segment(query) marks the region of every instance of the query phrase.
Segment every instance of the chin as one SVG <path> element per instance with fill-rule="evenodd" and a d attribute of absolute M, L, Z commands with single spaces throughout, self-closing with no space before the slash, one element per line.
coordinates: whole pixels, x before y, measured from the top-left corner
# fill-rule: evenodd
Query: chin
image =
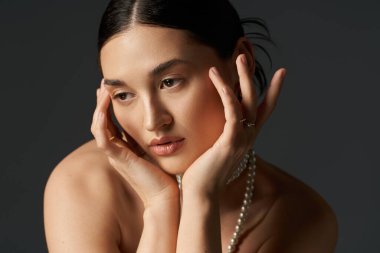
<path fill-rule="evenodd" d="M 154 159 L 157 165 L 162 169 L 169 174 L 174 175 L 183 174 L 191 165 L 197 158 L 196 154 L 189 154 L 185 152 L 178 153 L 180 154 L 164 157 L 166 156 L 159 157 L 155 157 Z"/>
<path fill-rule="evenodd" d="M 173 175 L 184 174 L 186 171 L 193 163 L 196 160 L 206 151 L 208 147 L 203 148 L 206 150 L 200 149 L 191 149 L 187 146 L 185 146 L 181 149 L 177 151 L 180 151 L 171 155 L 165 156 L 157 156 L 157 155 L 152 157 L 156 164 L 163 170 L 169 174 Z"/>
<path fill-rule="evenodd" d="M 157 162 L 157 163 L 161 169 L 162 168 L 167 173 L 172 175 L 183 174 L 191 164 L 191 162 L 184 162 L 184 159 L 182 159 L 179 157 L 171 157 L 169 158 L 159 159 Z"/>

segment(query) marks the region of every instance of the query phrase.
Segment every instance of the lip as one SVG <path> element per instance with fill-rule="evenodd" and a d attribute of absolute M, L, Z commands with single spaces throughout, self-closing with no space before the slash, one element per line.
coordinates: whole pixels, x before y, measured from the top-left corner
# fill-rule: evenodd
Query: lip
<path fill-rule="evenodd" d="M 185 138 L 165 136 L 158 139 L 154 139 L 150 142 L 149 149 L 155 154 L 160 156 L 164 156 L 171 155 L 173 154 L 183 146 Z"/>

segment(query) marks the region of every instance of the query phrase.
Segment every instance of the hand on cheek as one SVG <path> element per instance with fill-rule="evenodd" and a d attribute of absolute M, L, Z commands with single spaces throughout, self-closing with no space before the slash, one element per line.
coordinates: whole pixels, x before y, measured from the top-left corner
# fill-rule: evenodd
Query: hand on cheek
<path fill-rule="evenodd" d="M 218 70 L 214 67 L 210 68 L 209 76 L 217 91 L 223 104 L 224 109 L 225 123 L 223 132 L 211 148 L 199 157 L 185 173 L 182 181 L 184 185 L 188 182 L 192 185 L 191 189 L 198 192 L 213 192 L 217 194 L 222 190 L 237 164 L 241 161 L 244 155 L 253 145 L 258 134 L 258 131 L 273 110 L 282 80 L 279 73 L 285 70 L 278 70 L 272 80 L 265 103 L 257 109 L 257 98 L 254 83 L 247 65 L 244 60 L 245 55 L 238 55 L 236 62 L 242 99 L 240 101 L 228 83 L 222 77 Z"/>

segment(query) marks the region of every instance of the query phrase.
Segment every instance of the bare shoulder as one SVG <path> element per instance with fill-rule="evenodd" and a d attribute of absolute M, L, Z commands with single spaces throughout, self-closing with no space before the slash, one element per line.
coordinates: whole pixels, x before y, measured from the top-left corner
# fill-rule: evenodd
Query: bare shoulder
<path fill-rule="evenodd" d="M 110 165 L 106 156 L 97 146 L 95 140 L 90 140 L 77 148 L 61 160 L 56 166 L 51 173 L 46 184 L 45 191 L 57 188 L 59 186 L 60 190 L 71 189 L 75 191 L 79 190 L 84 192 L 85 191 L 95 190 L 99 194 L 110 194 L 110 191 L 114 191 L 118 187 L 122 187 L 122 182 L 118 173 Z"/>
<path fill-rule="evenodd" d="M 338 227 L 336 215 L 331 207 L 321 195 L 300 180 L 290 175 L 276 165 L 265 162 L 266 171 L 264 176 L 273 182 L 275 195 L 275 198 L 262 225 L 264 227 L 269 228 L 267 235 L 258 252 L 260 253 L 289 252 L 295 253 L 300 252 L 321 253 L 334 252 L 338 234 Z"/>
<path fill-rule="evenodd" d="M 45 233 L 48 246 L 50 252 L 119 252 L 118 246 L 120 242 L 120 230 L 117 211 L 123 192 L 123 184 L 117 172 L 110 166 L 106 157 L 97 147 L 95 141 L 91 140 L 78 148 L 69 154 L 54 168 L 49 177 L 46 184 L 44 194 L 44 219 Z"/>

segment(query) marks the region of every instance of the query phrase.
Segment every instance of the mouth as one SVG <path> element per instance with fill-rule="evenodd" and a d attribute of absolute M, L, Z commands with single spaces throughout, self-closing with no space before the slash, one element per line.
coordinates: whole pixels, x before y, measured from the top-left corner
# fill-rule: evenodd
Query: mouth
<path fill-rule="evenodd" d="M 183 145 L 185 140 L 183 137 L 182 139 L 181 139 L 174 141 L 167 141 L 159 143 L 154 144 L 149 146 L 149 148 L 152 152 L 153 153 L 159 156 L 167 156 L 175 154 Z"/>

